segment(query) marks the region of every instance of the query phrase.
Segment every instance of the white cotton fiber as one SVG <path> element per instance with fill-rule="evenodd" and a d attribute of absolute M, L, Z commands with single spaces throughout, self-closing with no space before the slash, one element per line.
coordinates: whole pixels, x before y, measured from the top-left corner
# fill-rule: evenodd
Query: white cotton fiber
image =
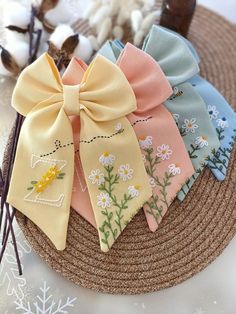
<path fill-rule="evenodd" d="M 93 52 L 93 48 L 91 43 L 90 40 L 82 35 L 79 35 L 79 43 L 75 49 L 73 55 L 80 58 L 86 62 L 88 62 L 89 61 L 91 57 Z"/>
<path fill-rule="evenodd" d="M 25 42 L 8 42 L 5 47 L 14 58 L 19 66 L 22 67 L 23 67 L 27 64 L 29 55 L 29 44 Z"/>
<path fill-rule="evenodd" d="M 73 29 L 70 26 L 65 24 L 61 24 L 56 27 L 54 31 L 49 38 L 49 41 L 53 43 L 58 49 L 61 49 L 62 45 L 67 38 L 75 34 L 74 33 Z"/>
<path fill-rule="evenodd" d="M 13 1 L 9 1 L 8 3 L 7 1 L 3 7 L 3 26 L 7 26 L 12 25 L 17 26 L 21 28 L 26 28 L 30 21 L 30 14 L 31 14 L 30 10 L 23 6 L 17 2 Z"/>

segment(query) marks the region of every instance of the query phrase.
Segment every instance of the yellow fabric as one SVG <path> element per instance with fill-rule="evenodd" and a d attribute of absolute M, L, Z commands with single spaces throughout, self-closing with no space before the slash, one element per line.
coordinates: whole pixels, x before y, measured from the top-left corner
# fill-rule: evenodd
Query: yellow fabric
<path fill-rule="evenodd" d="M 74 153 L 73 136 L 71 123 L 68 115 L 80 115 L 81 130 L 80 135 L 80 157 L 90 197 L 99 231 L 100 244 L 103 251 L 108 251 L 127 223 L 150 197 L 151 192 L 138 144 L 132 128 L 125 116 L 136 109 L 136 101 L 132 90 L 125 77 L 119 68 L 101 56 L 97 56 L 87 69 L 80 85 L 72 86 L 63 85 L 58 71 L 53 60 L 48 54 L 44 54 L 22 72 L 17 82 L 13 95 L 12 104 L 17 111 L 26 117 L 21 130 L 16 155 L 7 201 L 19 210 L 36 224 L 51 240 L 59 251 L 66 247 L 66 239 L 74 172 Z M 133 171 L 130 180 L 124 180 L 119 171 L 122 164 L 129 164 Z M 94 177 L 94 171 L 99 173 Z M 109 178 L 105 180 L 106 172 Z"/>

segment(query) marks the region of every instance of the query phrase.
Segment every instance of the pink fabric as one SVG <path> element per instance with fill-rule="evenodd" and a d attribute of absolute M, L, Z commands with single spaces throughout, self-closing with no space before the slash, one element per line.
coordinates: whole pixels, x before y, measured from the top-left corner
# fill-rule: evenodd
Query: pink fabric
<path fill-rule="evenodd" d="M 150 230 L 155 231 L 175 196 L 185 182 L 194 172 L 192 164 L 185 147 L 184 143 L 172 116 L 162 104 L 172 93 L 172 89 L 159 65 L 149 55 L 130 44 L 127 44 L 121 54 L 116 64 L 122 69 L 133 89 L 137 100 L 137 111 L 127 116 L 133 126 L 137 136 L 144 155 L 144 160 L 146 167 L 150 165 L 145 156 L 152 156 L 154 161 L 156 162 L 153 173 L 153 177 L 150 176 L 150 183 L 153 189 L 153 197 L 148 204 L 144 205 L 144 210 Z M 76 153 L 75 164 L 74 192 L 73 191 L 71 204 L 73 208 L 95 227 L 96 227 L 95 221 L 86 186 L 81 166 Z M 80 60 L 73 58 L 63 76 L 63 83 L 72 85 L 79 84 L 87 66 Z M 164 188 L 156 184 L 157 181 L 163 182 L 165 176 L 170 174 L 169 166 L 173 164 L 180 169 L 180 173 L 172 176 L 170 179 L 171 183 Z M 77 140 L 79 137 L 79 117 L 74 117 L 72 121 L 74 134 L 75 150 L 79 149 L 79 144 Z M 166 151 L 166 158 L 156 156 L 161 154 Z M 154 202 L 156 209 L 149 205 Z"/>

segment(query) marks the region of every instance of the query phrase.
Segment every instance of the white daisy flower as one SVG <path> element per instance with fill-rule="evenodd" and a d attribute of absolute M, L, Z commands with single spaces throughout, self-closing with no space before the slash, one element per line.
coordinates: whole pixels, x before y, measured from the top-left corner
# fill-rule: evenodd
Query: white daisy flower
<path fill-rule="evenodd" d="M 154 178 L 149 178 L 149 184 L 151 188 L 157 187 L 156 186 L 156 184 Z"/>
<path fill-rule="evenodd" d="M 104 174 L 98 169 L 94 170 L 92 170 L 90 176 L 89 174 L 89 179 L 93 185 L 94 184 L 100 185 L 105 181 L 104 177 Z"/>
<path fill-rule="evenodd" d="M 98 206 L 104 208 L 102 209 L 108 208 L 110 207 L 112 203 L 112 199 L 110 197 L 108 193 L 101 192 L 100 195 L 97 196 L 98 200 L 97 204 Z"/>
<path fill-rule="evenodd" d="M 152 136 L 141 136 L 143 137 L 139 137 L 139 144 L 142 149 L 147 149 L 151 147 L 152 145 L 152 138 L 153 140 Z"/>
<path fill-rule="evenodd" d="M 168 145 L 164 144 L 161 144 L 163 145 L 157 147 L 157 157 L 159 157 L 163 160 L 169 159 L 172 154 L 172 151 Z"/>
<path fill-rule="evenodd" d="M 129 164 L 125 164 L 127 165 L 121 165 L 118 170 L 118 175 L 119 173 L 120 179 L 121 177 L 123 181 L 126 181 L 132 179 L 133 175 L 133 169 L 131 169 Z"/>
<path fill-rule="evenodd" d="M 122 124 L 121 123 L 117 123 L 114 128 L 116 132 L 117 131 L 118 132 L 122 130 Z"/>
<path fill-rule="evenodd" d="M 203 136 L 200 136 L 195 139 L 195 144 L 199 146 L 201 147 L 199 148 L 203 148 L 204 146 L 208 146 L 208 144 L 207 137 Z"/>
<path fill-rule="evenodd" d="M 173 117 L 176 123 L 178 123 L 180 116 L 179 114 L 174 114 L 176 113 L 172 114 Z"/>
<path fill-rule="evenodd" d="M 221 119 L 217 119 L 217 121 L 216 121 L 218 126 L 224 129 L 225 128 L 229 127 L 229 124 L 226 118 L 224 117 Z"/>
<path fill-rule="evenodd" d="M 211 120 L 214 119 L 216 119 L 219 113 L 220 112 L 216 110 L 216 106 L 214 106 L 208 105 L 208 113 Z"/>
<path fill-rule="evenodd" d="M 176 164 L 171 164 L 168 166 L 169 172 L 170 174 L 175 175 L 180 174 L 181 172 L 181 168 Z"/>
<path fill-rule="evenodd" d="M 179 91 L 178 87 L 175 86 L 173 89 L 173 93 L 176 95 Z"/>
<path fill-rule="evenodd" d="M 141 186 L 137 185 L 132 186 L 134 185 L 128 187 L 128 191 L 129 195 L 133 196 L 131 197 L 135 197 L 139 196 L 140 187 Z"/>
<path fill-rule="evenodd" d="M 116 157 L 108 152 L 104 152 L 99 158 L 99 162 L 103 165 L 105 166 L 112 165 L 114 162 L 115 158 Z"/>
<path fill-rule="evenodd" d="M 198 125 L 194 122 L 196 122 L 196 118 L 191 118 L 193 119 L 188 120 L 190 119 L 186 119 L 185 118 L 184 123 L 182 126 L 183 129 L 185 129 L 186 133 L 191 132 L 191 133 L 195 133 L 195 131 L 198 127 Z"/>

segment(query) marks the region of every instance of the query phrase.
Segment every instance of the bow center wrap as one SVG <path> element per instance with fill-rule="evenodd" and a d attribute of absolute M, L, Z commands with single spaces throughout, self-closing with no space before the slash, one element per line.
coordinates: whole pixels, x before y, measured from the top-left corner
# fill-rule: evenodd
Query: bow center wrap
<path fill-rule="evenodd" d="M 80 107 L 81 107 L 79 98 L 80 88 L 81 88 L 80 84 L 72 86 L 67 85 L 63 85 L 63 93 L 64 103 L 63 108 L 67 116 L 79 115 L 80 113 Z"/>

